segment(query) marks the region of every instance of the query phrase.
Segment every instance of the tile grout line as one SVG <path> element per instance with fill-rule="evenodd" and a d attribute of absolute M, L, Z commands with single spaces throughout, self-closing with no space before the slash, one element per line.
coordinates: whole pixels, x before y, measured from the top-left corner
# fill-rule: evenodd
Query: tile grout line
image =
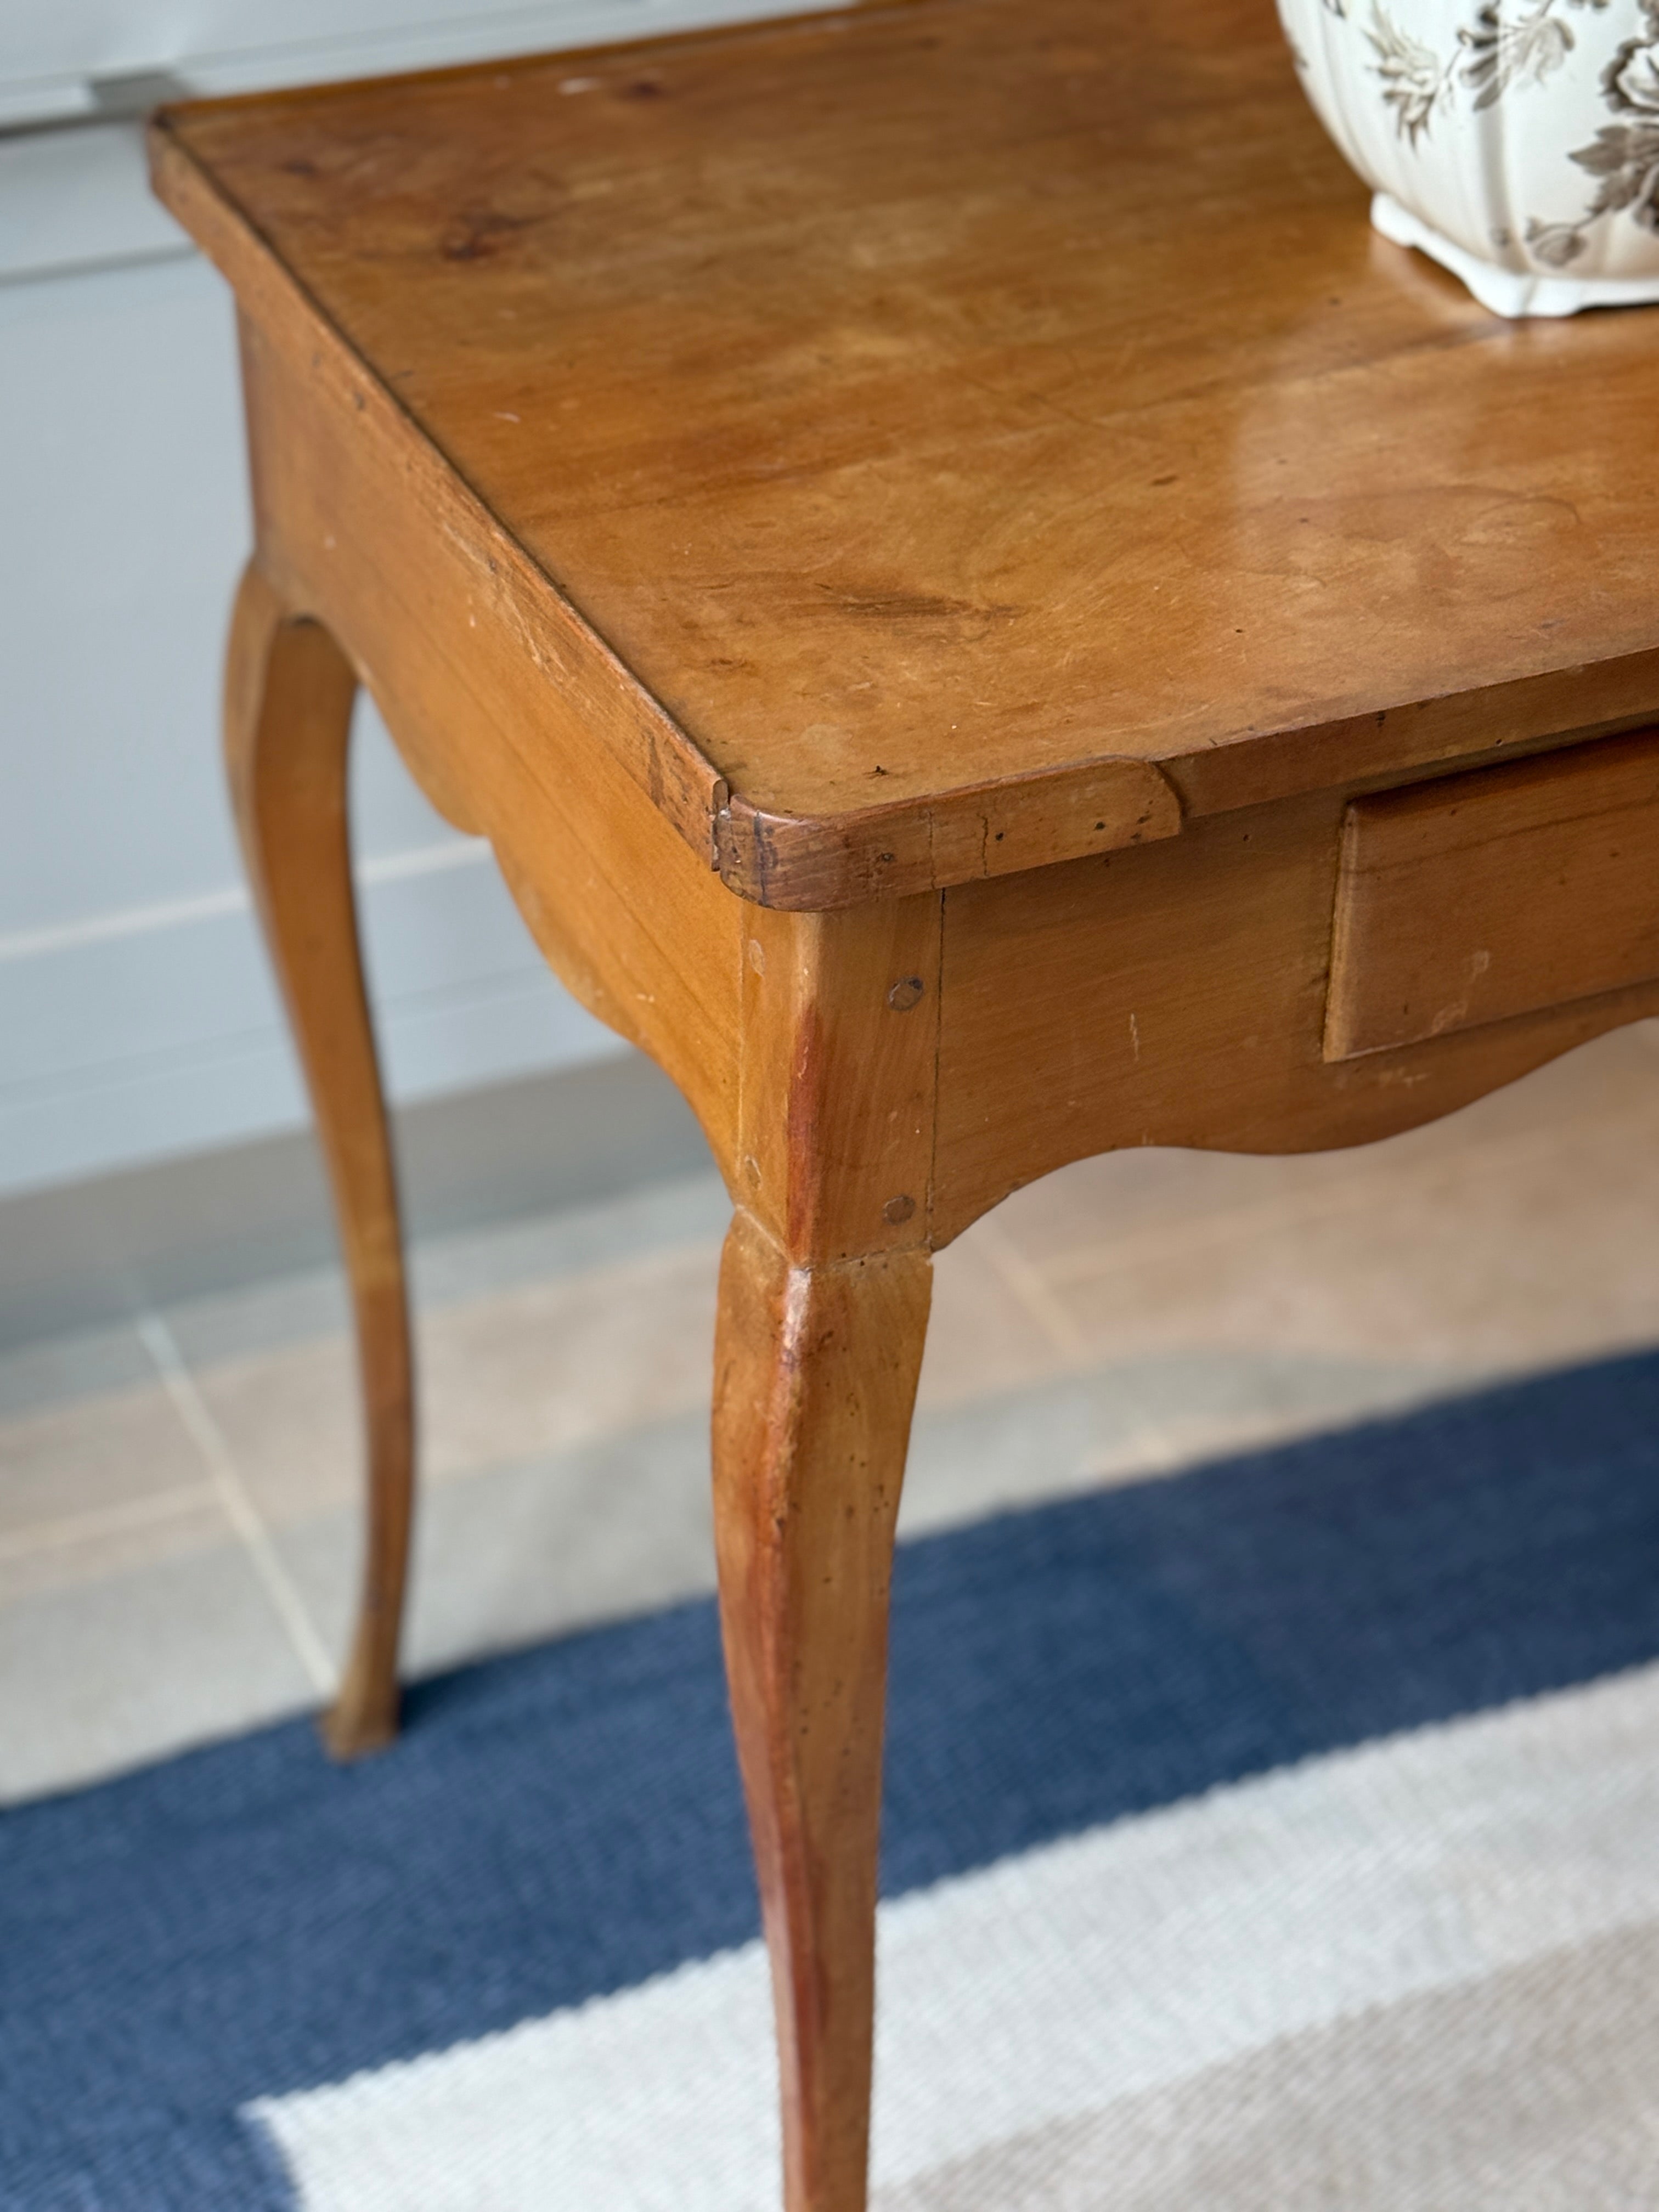
<path fill-rule="evenodd" d="M 1066 1357 L 1086 1370 L 1096 1353 L 1040 1266 L 1026 1259 L 1012 1239 L 985 1216 L 975 1225 L 975 1234 L 989 1258 L 1014 1293 Z M 1182 1465 L 1182 1450 L 1165 1422 L 1143 1411 L 1134 1435 L 1139 1465 L 1149 1474 L 1170 1474 Z"/>
<path fill-rule="evenodd" d="M 988 1215 L 975 1225 L 975 1238 L 1013 1293 L 1061 1353 L 1070 1360 L 1086 1360 L 1090 1350 L 1079 1328 L 1037 1267 L 1027 1261 Z"/>
<path fill-rule="evenodd" d="M 208 1470 L 211 1485 L 283 1626 L 301 1667 L 320 1695 L 331 1698 L 337 1687 L 337 1673 L 300 1593 L 283 1564 L 268 1532 L 240 1477 L 225 1439 L 195 1383 L 170 1328 L 160 1315 L 151 1312 L 138 1320 L 136 1329 L 181 1421 L 192 1439 Z"/>

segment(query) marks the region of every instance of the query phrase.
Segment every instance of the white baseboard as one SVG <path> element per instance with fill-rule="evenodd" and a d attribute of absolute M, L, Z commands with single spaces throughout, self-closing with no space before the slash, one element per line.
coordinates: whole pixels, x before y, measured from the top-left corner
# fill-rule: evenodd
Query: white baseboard
<path fill-rule="evenodd" d="M 306 1127 L 0 1198 L 0 1351 L 54 1336 L 124 1323 L 143 1311 L 337 1264 L 337 1245 L 326 1190 L 312 1133 Z M 595 1061 L 404 1106 L 393 1115 L 404 1220 L 413 1246 L 493 1224 L 583 1208 L 666 1178 L 710 1176 L 711 1160 L 697 1125 L 673 1086 L 642 1055 L 628 1050 Z"/>

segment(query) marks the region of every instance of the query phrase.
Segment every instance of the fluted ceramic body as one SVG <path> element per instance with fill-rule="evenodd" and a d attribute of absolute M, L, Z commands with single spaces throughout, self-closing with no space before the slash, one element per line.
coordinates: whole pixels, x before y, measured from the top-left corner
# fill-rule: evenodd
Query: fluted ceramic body
<path fill-rule="evenodd" d="M 1372 218 L 1389 236 L 1422 247 L 1455 271 L 1486 305 L 1504 314 L 1571 313 L 1579 307 L 1659 299 L 1659 0 L 1278 0 L 1281 17 L 1310 100 L 1347 159 L 1377 194 Z"/>

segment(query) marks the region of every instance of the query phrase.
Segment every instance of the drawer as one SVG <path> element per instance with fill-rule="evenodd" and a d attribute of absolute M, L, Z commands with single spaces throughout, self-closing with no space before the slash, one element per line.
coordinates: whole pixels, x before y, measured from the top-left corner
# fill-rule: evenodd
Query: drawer
<path fill-rule="evenodd" d="M 1332 1062 L 1407 1045 L 1659 978 L 1659 728 L 1358 799 L 1348 806 L 1342 830 L 1323 1055 Z"/>

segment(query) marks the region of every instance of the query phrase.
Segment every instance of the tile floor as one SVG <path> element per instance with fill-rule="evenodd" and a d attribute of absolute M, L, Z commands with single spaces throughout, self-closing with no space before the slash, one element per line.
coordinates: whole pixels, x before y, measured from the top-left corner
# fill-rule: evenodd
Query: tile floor
<path fill-rule="evenodd" d="M 1283 1160 L 1144 1152 L 1076 1166 L 1019 1194 L 942 1255 L 903 1517 L 908 1532 L 1103 1480 L 1125 1480 L 1528 1370 L 1659 1340 L 1659 1024 L 1619 1032 L 1444 1122 L 1366 1151 Z M 137 1323 L 0 1356 L 0 1799 L 59 1788 L 317 1703 L 331 1681 L 354 1581 L 356 1418 L 338 1280 L 322 1273 L 148 1314 Z M 429 1244 L 416 1254 L 426 1454 L 409 1662 L 416 1672 L 711 1587 L 706 1432 L 714 1268 L 726 1207 L 713 1175 L 647 1188 L 619 1201 Z"/>

